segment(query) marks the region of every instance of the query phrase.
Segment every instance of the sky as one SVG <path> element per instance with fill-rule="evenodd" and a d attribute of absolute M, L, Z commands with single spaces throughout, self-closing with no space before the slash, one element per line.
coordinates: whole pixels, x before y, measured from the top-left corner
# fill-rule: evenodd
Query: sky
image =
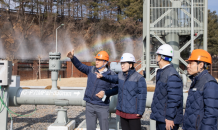
<path fill-rule="evenodd" d="M 216 11 L 217 15 L 218 13 L 218 0 L 208 0 L 208 9 L 210 9 L 212 11 Z"/>

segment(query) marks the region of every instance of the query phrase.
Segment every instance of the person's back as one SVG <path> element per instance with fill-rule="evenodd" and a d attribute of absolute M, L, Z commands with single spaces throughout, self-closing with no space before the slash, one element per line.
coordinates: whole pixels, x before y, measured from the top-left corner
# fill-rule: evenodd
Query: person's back
<path fill-rule="evenodd" d="M 182 122 L 183 116 L 183 86 L 182 81 L 178 73 L 173 66 L 173 65 L 170 64 L 172 60 L 173 56 L 173 50 L 171 46 L 167 44 L 166 44 L 159 47 L 156 53 L 157 55 L 156 59 L 157 61 L 157 65 L 161 68 L 157 71 L 156 78 L 156 83 L 155 90 L 151 107 L 152 112 L 150 116 L 150 118 L 156 121 L 156 129 L 159 130 L 178 130 L 179 126 Z"/>
<path fill-rule="evenodd" d="M 178 73 L 173 66 L 174 65 L 168 65 L 170 66 L 165 66 L 167 67 L 163 69 L 159 69 L 157 72 L 156 79 L 156 86 L 151 107 L 152 111 L 150 118 L 157 121 L 165 123 L 165 119 L 173 120 L 174 124 L 180 124 L 182 123 L 183 115 L 183 95 L 182 91 L 183 87 L 182 81 Z M 171 106 L 169 105 L 173 104 L 175 105 Z"/>

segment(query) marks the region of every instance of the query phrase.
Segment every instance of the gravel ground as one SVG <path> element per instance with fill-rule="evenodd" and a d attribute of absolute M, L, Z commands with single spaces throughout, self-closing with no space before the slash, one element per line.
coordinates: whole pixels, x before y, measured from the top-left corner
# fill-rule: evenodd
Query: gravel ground
<path fill-rule="evenodd" d="M 41 105 L 37 106 L 37 111 L 32 115 L 25 117 L 19 117 L 13 114 L 12 113 L 13 121 L 13 126 L 14 130 L 47 130 L 47 127 L 55 121 L 57 112 L 56 111 L 55 109 L 59 107 L 57 107 L 52 105 Z M 68 106 L 68 118 L 71 120 L 76 120 L 76 128 L 85 118 L 85 107 L 79 106 Z M 18 114 L 29 114 L 33 112 L 34 110 L 34 105 L 22 105 L 19 107 L 9 107 L 10 109 Z M 149 121 L 150 109 L 146 109 L 146 111 L 141 121 L 142 123 L 142 130 L 149 130 Z M 9 115 L 8 117 L 8 129 L 10 125 L 11 120 Z M 115 120 L 115 114 L 112 114 L 112 120 Z"/>

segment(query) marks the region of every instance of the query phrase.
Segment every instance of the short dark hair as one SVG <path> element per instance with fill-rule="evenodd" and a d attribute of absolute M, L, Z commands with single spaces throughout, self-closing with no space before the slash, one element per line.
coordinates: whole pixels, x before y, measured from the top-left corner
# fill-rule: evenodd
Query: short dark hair
<path fill-rule="evenodd" d="M 129 69 L 134 69 L 134 62 L 129 62 L 127 63 L 132 64 L 132 67 Z"/>
<path fill-rule="evenodd" d="M 201 61 L 194 61 L 198 63 L 197 64 L 203 63 L 204 65 L 203 64 L 203 69 L 207 69 L 208 63 Z"/>

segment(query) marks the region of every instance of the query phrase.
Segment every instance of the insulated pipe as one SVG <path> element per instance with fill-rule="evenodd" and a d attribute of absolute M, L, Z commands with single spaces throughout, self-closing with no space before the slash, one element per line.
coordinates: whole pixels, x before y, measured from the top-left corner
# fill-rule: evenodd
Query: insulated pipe
<path fill-rule="evenodd" d="M 9 94 L 10 92 L 9 99 L 9 106 L 29 105 L 48 105 L 67 106 L 85 106 L 85 102 L 83 99 L 83 97 L 85 93 L 85 89 L 65 90 L 50 90 L 40 89 L 36 90 L 32 89 L 27 89 L 25 90 L 19 87 L 9 87 Z M 109 107 L 109 112 L 111 113 L 115 113 L 116 109 L 117 99 L 117 95 L 111 97 L 111 101 Z M 154 92 L 147 92 L 146 104 L 146 108 L 151 108 L 153 97 Z M 187 107 L 186 106 L 186 102 L 188 95 L 188 93 L 183 93 L 183 108 Z M 150 127 L 152 130 L 156 130 L 156 121 L 152 120 L 150 120 Z"/>
<path fill-rule="evenodd" d="M 9 106 L 29 105 L 49 105 L 68 106 L 85 106 L 85 102 L 83 99 L 85 93 L 85 89 L 65 90 L 57 90 L 33 89 L 23 89 L 19 87 L 9 87 L 9 94 L 10 92 L 9 99 Z M 109 109 L 111 113 L 115 112 L 116 108 L 117 100 L 117 95 L 111 97 L 111 101 L 110 104 Z M 149 108 L 150 108 L 152 103 L 153 97 L 154 92 L 147 92 L 146 107 Z M 187 93 L 183 93 L 183 106 L 185 109 L 185 106 L 187 98 Z"/>
<path fill-rule="evenodd" d="M 59 71 L 52 71 L 51 73 L 52 87 L 53 90 L 58 90 L 56 89 L 58 88 L 53 86 L 57 86 L 58 72 Z"/>
<path fill-rule="evenodd" d="M 179 74 L 182 79 L 183 83 L 183 88 L 186 88 L 187 86 L 187 78 L 185 74 Z"/>
<path fill-rule="evenodd" d="M 169 31 L 167 31 L 167 34 L 165 38 L 166 38 L 166 43 L 170 45 L 172 46 L 170 47 L 172 47 L 174 51 L 174 55 L 172 61 L 173 64 L 175 69 L 178 71 L 179 65 L 180 52 L 179 51 L 179 35 L 177 33 Z M 165 27 L 170 27 L 170 28 L 174 27 L 178 27 L 178 22 L 177 24 L 178 19 L 178 15 L 177 12 L 178 11 L 172 10 L 168 18 L 169 19 L 165 19 Z M 176 6 L 176 4 L 174 1 L 173 4 L 172 2 L 173 6 Z"/>
<path fill-rule="evenodd" d="M 194 49 L 194 2 L 195 1 L 191 0 L 191 53 Z"/>
<path fill-rule="evenodd" d="M 203 24 L 204 28 L 203 43 L 203 49 L 207 51 L 207 42 L 208 38 L 207 40 L 208 36 L 208 31 L 207 33 L 208 29 L 208 0 L 204 0 L 204 26 Z"/>
<path fill-rule="evenodd" d="M 172 61 L 173 64 L 175 69 L 178 71 L 179 65 L 179 59 L 180 55 L 178 51 L 179 51 L 179 36 L 176 34 L 171 34 L 173 33 L 169 34 L 166 36 L 166 43 L 170 45 L 172 46 L 170 47 L 172 47 L 174 51 L 174 55 Z"/>
<path fill-rule="evenodd" d="M 19 87 L 10 87 L 9 90 L 10 95 L 9 100 L 9 106 L 29 105 L 48 105 L 67 106 L 73 106 L 71 105 L 78 106 L 85 106 L 85 102 L 83 99 L 85 91 L 85 89 L 69 90 L 57 90 L 35 89 L 23 89 Z"/>
<path fill-rule="evenodd" d="M 150 0 L 146 0 L 147 5 L 146 8 L 146 17 L 147 15 L 146 22 L 147 20 L 146 24 L 147 22 L 146 27 L 146 81 L 150 81 Z M 144 57 L 144 54 L 143 55 Z"/>

